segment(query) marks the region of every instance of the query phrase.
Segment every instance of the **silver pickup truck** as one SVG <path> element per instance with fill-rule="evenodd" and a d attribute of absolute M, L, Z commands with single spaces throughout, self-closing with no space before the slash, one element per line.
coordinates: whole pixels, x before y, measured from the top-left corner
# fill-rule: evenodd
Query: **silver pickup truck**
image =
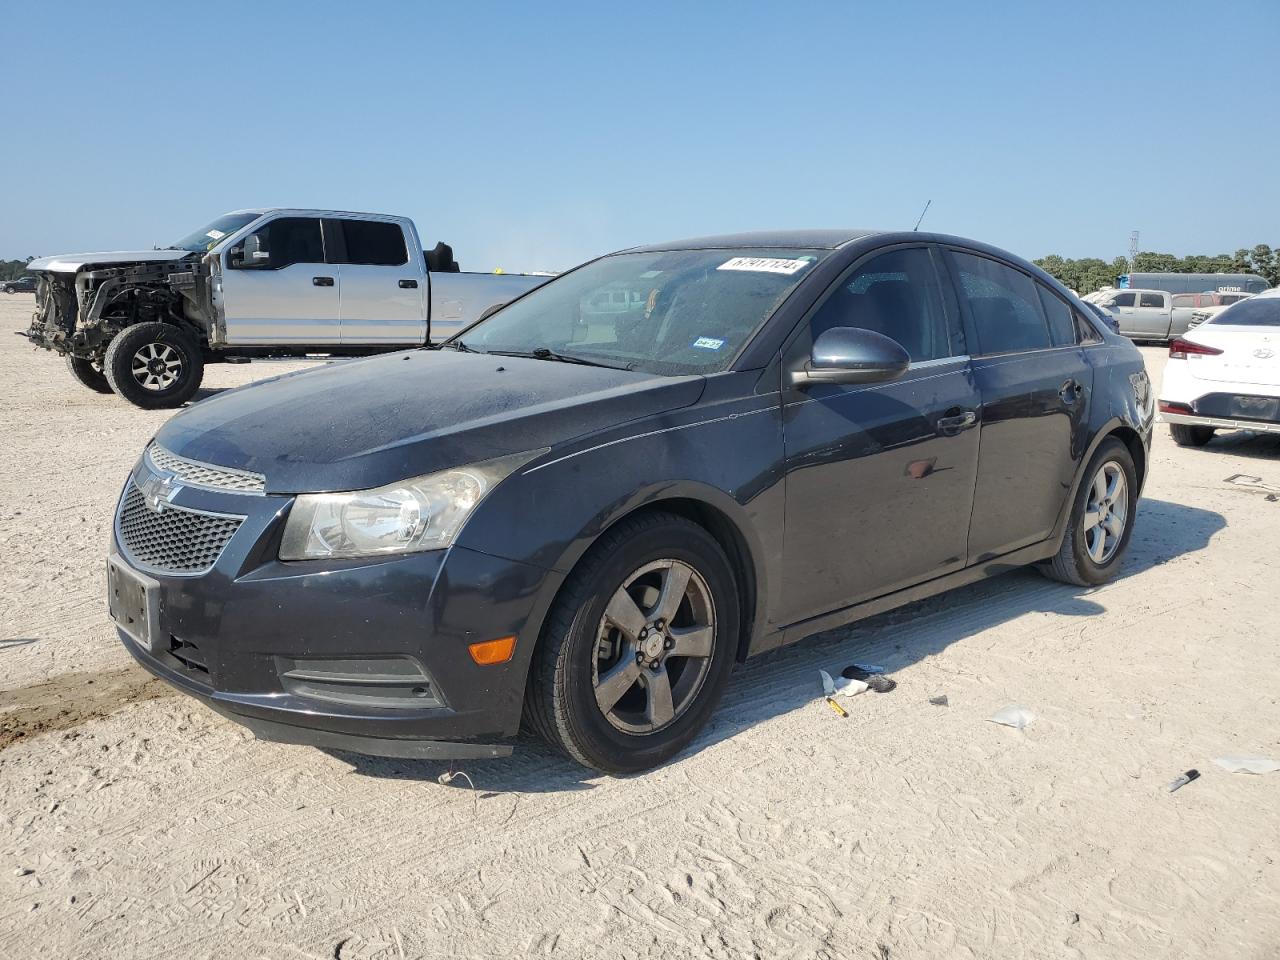
<path fill-rule="evenodd" d="M 36 311 L 26 336 L 32 343 L 63 355 L 74 378 L 92 390 L 115 393 L 144 408 L 177 407 L 195 395 L 208 362 L 244 362 L 253 358 L 314 355 L 353 356 L 426 345 L 443 338 L 546 281 L 547 275 L 462 273 L 445 243 L 424 252 L 412 220 L 398 216 L 309 209 L 256 209 L 228 213 L 170 247 L 148 251 L 64 255 L 33 260 L 27 267 L 37 278 Z"/>

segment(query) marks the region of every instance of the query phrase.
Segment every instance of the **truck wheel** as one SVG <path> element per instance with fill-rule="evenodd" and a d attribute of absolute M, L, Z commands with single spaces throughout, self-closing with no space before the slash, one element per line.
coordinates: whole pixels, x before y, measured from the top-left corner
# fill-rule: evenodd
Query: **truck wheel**
<path fill-rule="evenodd" d="M 1211 427 L 1187 424 L 1170 424 L 1170 431 L 1172 438 L 1177 445 L 1183 447 L 1201 447 L 1205 445 L 1213 438 L 1215 430 Z"/>
<path fill-rule="evenodd" d="M 735 656 L 739 632 L 738 591 L 733 571 L 722 549 L 704 528 L 677 514 L 651 513 L 623 521 L 599 540 L 569 576 L 551 612 L 530 665 L 525 714 L 532 728 L 581 764 L 609 773 L 632 773 L 662 764 L 687 746 L 706 723 L 725 688 Z"/>
<path fill-rule="evenodd" d="M 111 386 L 101 368 L 89 360 L 67 355 L 66 360 L 67 367 L 74 378 L 84 386 L 98 393 L 109 394 L 113 392 Z"/>
<path fill-rule="evenodd" d="M 200 350 L 191 337 L 179 328 L 165 323 L 149 322 L 127 327 L 112 340 L 106 352 L 104 371 L 112 389 L 123 398 L 144 409 L 160 409 L 180 406 L 192 397 L 202 381 L 204 365 Z"/>

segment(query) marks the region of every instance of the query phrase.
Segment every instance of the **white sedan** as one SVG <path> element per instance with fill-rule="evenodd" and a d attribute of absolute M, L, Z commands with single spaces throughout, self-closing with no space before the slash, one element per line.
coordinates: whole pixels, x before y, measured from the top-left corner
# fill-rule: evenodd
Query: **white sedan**
<path fill-rule="evenodd" d="M 1280 434 L 1280 297 L 1254 297 L 1235 304 L 1171 342 L 1159 396 L 1159 410 L 1176 443 L 1182 446 L 1201 446 L 1208 443 L 1217 429 L 1243 429 Z"/>

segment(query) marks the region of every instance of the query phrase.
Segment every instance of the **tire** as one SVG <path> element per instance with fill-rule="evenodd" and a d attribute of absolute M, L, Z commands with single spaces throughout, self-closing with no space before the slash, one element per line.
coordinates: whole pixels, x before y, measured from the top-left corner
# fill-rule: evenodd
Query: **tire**
<path fill-rule="evenodd" d="M 1216 429 L 1206 426 L 1174 423 L 1169 425 L 1172 438 L 1179 447 L 1204 447 L 1213 437 Z"/>
<path fill-rule="evenodd" d="M 110 395 L 113 391 L 104 373 L 88 360 L 67 355 L 66 362 L 68 369 L 73 377 L 84 386 L 98 393 Z"/>
<path fill-rule="evenodd" d="M 104 371 L 113 391 L 135 405 L 145 409 L 176 408 L 191 399 L 202 381 L 204 365 L 200 350 L 192 338 L 179 328 L 166 323 L 150 322 L 127 327 L 110 342 L 104 361 Z"/>
<path fill-rule="evenodd" d="M 703 527 L 673 513 L 653 512 L 623 520 L 596 542 L 567 579 L 550 612 L 531 665 L 526 698 L 526 718 L 533 731 L 583 765 L 611 774 L 633 773 L 659 765 L 686 748 L 704 726 L 721 698 L 735 659 L 739 632 L 738 586 L 731 566 L 719 544 Z M 681 580 L 685 569 L 691 572 L 674 605 L 663 603 L 665 586 Z M 669 699 L 654 693 L 666 687 Z M 652 632 L 641 638 L 641 624 Z M 615 702 L 608 713 L 601 703 Z"/>
<path fill-rule="evenodd" d="M 1042 572 L 1052 579 L 1079 586 L 1096 586 L 1112 580 L 1118 571 L 1128 547 L 1136 517 L 1137 499 L 1137 476 L 1132 456 L 1125 444 L 1114 436 L 1103 441 L 1086 468 L 1080 487 L 1077 491 L 1066 533 L 1058 553 L 1041 566 Z M 1095 507 L 1099 499 L 1099 476 L 1112 504 L 1105 511 L 1097 511 Z M 1123 479 L 1123 495 L 1111 495 L 1109 482 L 1118 475 Z M 1108 526 L 1108 521 L 1121 513 L 1116 507 L 1121 504 L 1123 512 L 1118 521 L 1119 531 L 1115 533 L 1115 525 Z M 1100 522 L 1092 520 L 1099 512 L 1104 519 Z M 1100 536 L 1104 539 L 1100 549 L 1096 539 Z"/>

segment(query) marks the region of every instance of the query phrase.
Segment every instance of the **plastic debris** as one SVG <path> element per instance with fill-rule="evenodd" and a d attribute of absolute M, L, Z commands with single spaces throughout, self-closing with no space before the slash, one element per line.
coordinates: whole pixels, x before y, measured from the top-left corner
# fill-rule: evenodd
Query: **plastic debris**
<path fill-rule="evenodd" d="M 944 694 L 935 697 L 931 697 L 928 702 L 933 705 L 943 707 L 949 706 L 948 696 Z"/>
<path fill-rule="evenodd" d="M 1168 792 L 1172 793 L 1196 779 L 1200 777 L 1199 771 L 1195 769 L 1190 769 L 1169 784 L 1167 788 Z"/>
<path fill-rule="evenodd" d="M 847 718 L 850 714 L 832 697 L 827 695 L 824 699 L 833 711 L 843 718 Z"/>
<path fill-rule="evenodd" d="M 868 684 L 861 681 L 842 678 L 838 683 L 824 669 L 819 671 L 824 693 L 827 697 L 842 696 L 849 697 L 858 695 L 868 690 Z"/>
<path fill-rule="evenodd" d="M 988 721 L 1021 730 L 1033 723 L 1036 718 L 1031 711 L 1023 707 L 1015 705 L 1010 705 L 1001 709 L 991 716 Z"/>
<path fill-rule="evenodd" d="M 1239 754 L 1241 755 L 1230 755 L 1214 758 L 1214 762 L 1229 772 L 1236 773 L 1262 774 L 1280 771 L 1280 763 L 1264 756 Z"/>
<path fill-rule="evenodd" d="M 896 688 L 896 682 L 889 678 L 882 675 L 883 668 L 870 665 L 855 664 L 845 668 L 842 672 L 842 678 L 864 682 L 873 691 L 879 693 L 886 693 Z"/>

